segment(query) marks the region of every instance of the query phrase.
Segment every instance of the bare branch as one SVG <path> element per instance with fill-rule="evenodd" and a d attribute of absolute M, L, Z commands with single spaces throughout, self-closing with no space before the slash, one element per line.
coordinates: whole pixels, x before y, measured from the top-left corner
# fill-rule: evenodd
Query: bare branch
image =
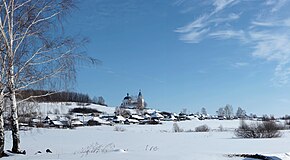
<path fill-rule="evenodd" d="M 35 98 L 39 98 L 48 96 L 53 95 L 57 93 L 58 93 L 62 92 L 60 91 L 56 92 L 50 92 L 42 95 L 38 95 L 30 96 L 27 98 L 21 100 L 17 102 L 18 104 L 24 102 Z"/>

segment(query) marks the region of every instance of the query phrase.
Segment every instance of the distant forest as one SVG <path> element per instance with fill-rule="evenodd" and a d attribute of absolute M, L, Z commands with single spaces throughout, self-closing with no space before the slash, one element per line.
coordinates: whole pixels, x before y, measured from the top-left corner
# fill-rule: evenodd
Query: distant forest
<path fill-rule="evenodd" d="M 47 102 L 71 102 L 90 103 L 94 103 L 88 94 L 79 93 L 75 92 L 60 92 L 41 90 L 22 90 L 17 93 L 17 98 L 20 99 L 26 99 L 30 97 L 33 97 L 28 100 L 28 101 Z M 46 96 L 41 96 L 44 95 Z"/>

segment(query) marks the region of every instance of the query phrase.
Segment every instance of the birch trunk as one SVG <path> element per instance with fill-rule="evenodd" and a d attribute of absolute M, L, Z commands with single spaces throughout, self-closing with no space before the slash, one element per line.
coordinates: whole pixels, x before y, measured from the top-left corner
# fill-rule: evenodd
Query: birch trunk
<path fill-rule="evenodd" d="M 12 133 L 12 139 L 13 141 L 12 152 L 16 153 L 20 153 L 19 146 L 20 142 L 19 129 L 18 117 L 17 110 L 17 106 L 15 92 L 14 90 L 12 94 L 11 92 L 10 98 L 11 102 L 11 117 Z"/>
<path fill-rule="evenodd" d="M 4 120 L 3 116 L 4 106 L 4 100 L 3 95 L 0 95 L 0 157 L 3 157 L 5 155 L 4 152 Z"/>
<path fill-rule="evenodd" d="M 19 146 L 20 142 L 19 129 L 18 116 L 17 105 L 15 89 L 14 89 L 15 87 L 13 67 L 11 67 L 10 70 L 9 74 L 8 87 L 9 93 L 9 97 L 11 104 L 10 103 L 11 115 L 10 119 L 11 121 L 12 138 L 13 142 L 12 151 L 14 153 L 20 153 Z"/>

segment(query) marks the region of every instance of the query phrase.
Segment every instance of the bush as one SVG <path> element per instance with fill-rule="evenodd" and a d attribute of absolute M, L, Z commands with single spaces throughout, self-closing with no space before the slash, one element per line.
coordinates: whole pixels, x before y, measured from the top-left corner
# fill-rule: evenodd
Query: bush
<path fill-rule="evenodd" d="M 114 131 L 124 132 L 126 129 L 122 127 L 116 126 L 114 129 Z"/>
<path fill-rule="evenodd" d="M 111 143 L 110 143 L 106 145 L 104 145 L 96 143 L 92 143 L 92 144 L 88 146 L 81 149 L 82 150 L 78 152 L 74 152 L 76 153 L 74 154 L 79 153 L 83 155 L 80 157 L 87 156 L 89 154 L 105 153 L 115 151 L 116 149 L 115 144 Z"/>
<path fill-rule="evenodd" d="M 184 130 L 182 128 L 181 129 L 177 123 L 173 123 L 173 132 L 183 132 Z"/>
<path fill-rule="evenodd" d="M 39 128 L 44 128 L 45 127 L 44 123 L 38 122 L 37 124 L 36 122 L 36 127 Z"/>
<path fill-rule="evenodd" d="M 197 132 L 209 132 L 210 130 L 210 128 L 206 125 L 202 125 L 195 128 L 196 133 Z"/>
<path fill-rule="evenodd" d="M 222 132 L 226 130 L 224 128 L 221 124 L 218 128 L 218 131 Z"/>
<path fill-rule="evenodd" d="M 272 121 L 264 121 L 261 123 L 252 123 L 249 125 L 247 124 L 243 121 L 241 121 L 241 123 L 238 129 L 235 130 L 235 135 L 240 138 L 272 138 L 281 137 L 281 132 L 278 130 L 282 128 L 274 122 Z"/>

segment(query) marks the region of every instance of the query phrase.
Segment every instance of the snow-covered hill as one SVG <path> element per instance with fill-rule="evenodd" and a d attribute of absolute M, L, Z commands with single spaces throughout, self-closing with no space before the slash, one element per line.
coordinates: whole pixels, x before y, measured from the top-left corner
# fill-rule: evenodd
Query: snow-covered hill
<path fill-rule="evenodd" d="M 62 102 L 60 103 L 40 103 L 38 104 L 39 108 L 39 112 L 40 111 L 42 115 L 45 115 L 49 113 L 55 113 L 57 112 L 59 114 L 67 114 L 70 109 L 77 108 L 81 108 L 83 107 L 95 109 L 102 112 L 106 114 L 113 115 L 115 111 L 115 107 L 109 107 L 96 104 L 90 104 L 88 105 L 75 103 L 73 102 Z"/>

